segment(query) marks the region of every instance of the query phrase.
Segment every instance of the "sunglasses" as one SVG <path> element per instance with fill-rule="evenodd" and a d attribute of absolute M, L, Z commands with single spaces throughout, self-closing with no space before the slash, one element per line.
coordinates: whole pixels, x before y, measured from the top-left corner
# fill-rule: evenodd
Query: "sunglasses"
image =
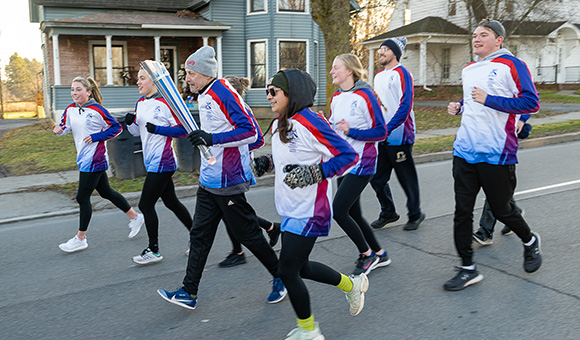
<path fill-rule="evenodd" d="M 276 92 L 282 89 L 274 87 L 273 87 L 266 89 L 266 94 L 268 97 L 268 94 L 273 97 L 276 96 Z"/>

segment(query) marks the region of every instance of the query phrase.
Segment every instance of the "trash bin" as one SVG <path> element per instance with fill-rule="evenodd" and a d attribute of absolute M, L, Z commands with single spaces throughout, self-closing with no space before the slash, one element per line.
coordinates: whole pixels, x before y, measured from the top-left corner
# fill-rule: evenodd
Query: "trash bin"
<path fill-rule="evenodd" d="M 199 150 L 198 148 L 193 146 L 188 139 L 184 137 L 185 138 L 174 138 L 174 148 L 176 152 L 178 165 L 178 170 L 185 172 L 191 172 L 195 170 L 200 168 L 201 162 Z M 196 123 L 199 127 L 200 122 L 199 117 L 199 112 L 196 107 L 190 107 L 190 111 Z"/>
<path fill-rule="evenodd" d="M 110 169 L 113 176 L 122 179 L 130 179 L 138 177 L 145 176 L 147 173 L 143 160 L 142 146 L 140 137 L 135 137 L 129 132 L 125 123 L 125 115 L 129 112 L 126 111 L 122 112 L 111 112 L 111 115 L 123 126 L 123 132 L 116 137 L 107 141 L 107 148 L 110 164 Z"/>

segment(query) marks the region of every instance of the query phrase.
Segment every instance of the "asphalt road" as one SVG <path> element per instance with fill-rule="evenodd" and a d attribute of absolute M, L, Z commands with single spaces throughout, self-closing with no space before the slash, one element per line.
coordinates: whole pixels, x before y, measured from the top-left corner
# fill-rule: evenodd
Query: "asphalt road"
<path fill-rule="evenodd" d="M 497 231 L 493 246 L 477 249 L 475 259 L 484 278 L 482 282 L 461 292 L 445 292 L 441 285 L 454 275 L 453 266 L 459 264 L 452 240 L 453 196 L 450 160 L 418 165 L 424 211 L 428 217 L 419 230 L 408 232 L 401 229 L 404 219 L 389 229 L 377 231 L 378 239 L 388 251 L 393 261 L 389 267 L 378 269 L 369 275 L 371 282 L 364 311 L 357 317 L 350 317 L 344 294 L 334 287 L 307 281 L 314 315 L 327 339 L 577 339 L 580 332 L 580 273 L 578 263 L 580 256 L 580 208 L 580 141 L 544 147 L 521 150 L 516 199 L 525 210 L 528 222 L 542 237 L 544 264 L 536 274 L 526 274 L 522 267 L 522 245 L 515 236 L 502 236 Z M 147 267 L 137 267 L 130 258 L 140 253 L 147 243 L 145 229 L 133 241 L 127 238 L 126 216 L 117 210 L 94 212 L 88 236 L 89 248 L 80 253 L 64 254 L 56 245 L 75 235 L 77 215 L 0 225 L 0 284 L 4 291 L 0 300 L 0 327 L 3 339 L 272 339 L 282 339 L 295 325 L 295 317 L 288 299 L 274 306 L 264 303 L 270 289 L 268 274 L 251 255 L 247 264 L 229 269 L 217 268 L 230 248 L 224 229 L 220 229 L 201 283 L 198 307 L 194 312 L 165 302 L 154 291 L 159 288 L 174 289 L 180 286 L 186 264 L 187 232 L 160 202 L 158 209 L 161 220 L 160 243 L 164 261 Z M 347 274 L 352 270 L 357 255 L 355 245 L 335 225 L 330 236 L 319 240 L 311 257 Z M 265 218 L 275 218 L 272 188 L 253 188 L 247 195 L 255 209 Z M 372 190 L 368 187 L 361 198 L 368 220 L 375 219 L 378 209 Z M 394 179 L 393 190 L 399 213 L 405 214 L 403 193 Z M 483 202 L 480 196 L 476 212 L 477 220 Z M 193 207 L 195 199 L 184 199 L 187 207 Z"/>

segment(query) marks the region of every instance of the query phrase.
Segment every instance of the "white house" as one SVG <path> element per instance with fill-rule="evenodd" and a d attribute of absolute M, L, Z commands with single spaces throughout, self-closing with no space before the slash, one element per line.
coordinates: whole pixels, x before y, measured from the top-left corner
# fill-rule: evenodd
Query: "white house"
<path fill-rule="evenodd" d="M 415 85 L 423 86 L 440 85 L 456 85 L 461 83 L 461 69 L 472 60 L 471 49 L 471 33 L 477 22 L 471 17 L 464 1 L 456 0 L 433 0 L 429 1 L 411 0 L 398 0 L 395 6 L 387 32 L 363 42 L 370 52 L 368 72 L 372 75 L 376 74 L 374 57 L 381 43 L 387 38 L 404 37 L 408 39 L 406 50 L 401 61 L 414 75 Z M 526 10 L 523 0 L 501 1 L 501 7 L 498 12 L 503 17 L 511 20 L 500 19 L 508 32 L 514 31 L 505 41 L 504 46 L 519 58 L 526 62 L 536 83 L 580 83 L 580 0 L 545 0 L 542 7 L 531 12 L 526 21 L 518 25 L 518 20 Z"/>

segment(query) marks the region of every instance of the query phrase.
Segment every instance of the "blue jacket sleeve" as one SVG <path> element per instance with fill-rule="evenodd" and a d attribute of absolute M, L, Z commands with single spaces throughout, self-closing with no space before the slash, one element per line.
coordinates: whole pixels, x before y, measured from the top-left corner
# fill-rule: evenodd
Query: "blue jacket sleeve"
<path fill-rule="evenodd" d="M 89 107 L 100 113 L 106 124 L 110 125 L 108 128 L 98 133 L 92 134 L 91 138 L 93 142 L 104 141 L 115 137 L 122 132 L 122 127 L 120 123 L 114 118 L 110 114 L 106 109 L 99 105 L 93 105 Z"/>
<path fill-rule="evenodd" d="M 183 126 L 179 125 L 175 126 L 157 126 L 154 133 L 169 137 L 179 138 L 184 137 L 187 135 L 187 131 Z"/>
<path fill-rule="evenodd" d="M 396 71 L 399 73 L 400 77 L 402 91 L 402 95 L 399 107 L 395 113 L 393 117 L 387 124 L 387 131 L 393 131 L 398 127 L 406 120 L 412 109 L 413 105 L 413 83 L 412 78 L 409 72 L 400 68 L 396 68 Z"/>

